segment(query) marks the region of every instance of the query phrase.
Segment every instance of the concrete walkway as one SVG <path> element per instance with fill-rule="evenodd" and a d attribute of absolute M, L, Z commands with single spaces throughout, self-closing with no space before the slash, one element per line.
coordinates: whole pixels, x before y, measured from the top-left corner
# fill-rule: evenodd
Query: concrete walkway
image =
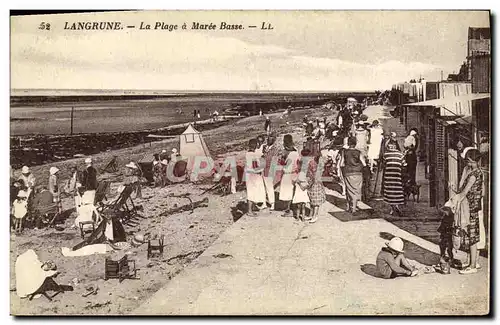
<path fill-rule="evenodd" d="M 277 213 L 262 213 L 256 218 L 244 217 L 222 234 L 214 244 L 133 313 L 139 315 L 292 315 L 316 314 L 321 315 L 370 315 L 381 314 L 390 315 L 411 314 L 415 315 L 442 314 L 486 314 L 488 310 L 489 288 L 487 259 L 480 258 L 482 269 L 475 275 L 460 275 L 453 269 L 451 275 L 425 274 L 412 278 L 400 278 L 389 280 L 378 278 L 374 265 L 377 254 L 386 241 L 392 236 L 404 238 L 406 254 L 417 265 L 430 265 L 437 262 L 439 250 L 437 246 L 410 234 L 381 219 L 374 219 L 343 222 L 328 213 L 334 206 L 327 202 L 322 208 L 321 218 L 314 224 L 302 224 L 290 218 L 280 218 Z"/>

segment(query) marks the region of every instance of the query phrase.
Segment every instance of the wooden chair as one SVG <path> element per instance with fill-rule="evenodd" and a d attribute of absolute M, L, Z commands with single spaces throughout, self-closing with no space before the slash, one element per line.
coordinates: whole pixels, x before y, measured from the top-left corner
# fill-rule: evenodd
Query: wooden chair
<path fill-rule="evenodd" d="M 94 221 L 82 221 L 84 222 L 79 222 L 79 225 L 81 237 L 83 239 L 85 239 L 85 234 L 88 233 L 93 233 L 95 230 L 95 226 Z M 85 227 L 86 225 L 90 225 L 92 226 L 90 230 L 90 227 Z"/>
<path fill-rule="evenodd" d="M 147 257 L 149 259 L 153 257 L 158 257 L 158 258 L 163 256 L 164 246 L 164 235 L 162 235 L 156 240 L 148 240 L 148 244 Z"/>
<path fill-rule="evenodd" d="M 138 279 L 137 274 L 138 269 L 136 267 L 135 260 L 128 260 L 127 255 L 124 255 L 121 259 L 117 261 L 107 258 L 105 260 L 105 271 L 104 280 L 112 279 L 114 278 L 118 278 L 120 283 L 125 279 Z"/>

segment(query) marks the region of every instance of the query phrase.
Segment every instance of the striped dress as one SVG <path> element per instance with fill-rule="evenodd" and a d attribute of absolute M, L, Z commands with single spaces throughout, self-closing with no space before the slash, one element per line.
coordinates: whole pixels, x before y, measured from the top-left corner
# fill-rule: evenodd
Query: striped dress
<path fill-rule="evenodd" d="M 383 194 L 385 202 L 391 205 L 395 205 L 404 204 L 404 195 L 402 179 L 403 155 L 400 151 L 386 151 L 384 155 L 384 162 L 385 164 L 383 182 Z"/>

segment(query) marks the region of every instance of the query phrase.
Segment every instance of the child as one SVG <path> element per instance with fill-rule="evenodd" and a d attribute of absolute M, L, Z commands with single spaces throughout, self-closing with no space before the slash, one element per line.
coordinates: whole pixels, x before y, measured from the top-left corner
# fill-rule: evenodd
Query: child
<path fill-rule="evenodd" d="M 320 157 L 321 156 L 317 156 L 309 161 L 308 170 L 307 168 L 308 189 L 307 189 L 311 207 L 311 215 L 308 223 L 315 223 L 318 219 L 319 207 L 325 202 L 326 196 L 324 188 L 321 179 L 322 175 L 318 173 L 318 165 Z"/>
<path fill-rule="evenodd" d="M 12 215 L 13 215 L 15 219 L 14 226 L 14 230 L 18 233 L 22 232 L 23 224 L 23 218 L 26 216 L 27 212 L 27 199 L 28 195 L 27 194 L 24 190 L 20 190 L 17 195 L 17 199 L 13 202 L 12 211 Z"/>
<path fill-rule="evenodd" d="M 306 175 L 304 172 L 300 172 L 297 179 L 295 183 L 295 189 L 293 198 L 292 203 L 297 205 L 297 219 L 300 221 L 305 221 L 305 204 L 309 202 L 309 198 L 307 190 L 308 185 Z"/>
<path fill-rule="evenodd" d="M 383 247 L 379 253 L 377 257 L 376 262 L 377 269 L 383 278 L 387 279 L 394 278 L 401 275 L 412 276 L 410 277 L 417 276 L 418 272 L 413 266 L 411 266 L 404 256 L 404 244 L 400 237 L 393 237 L 387 244 L 386 242 L 387 247 Z"/>
<path fill-rule="evenodd" d="M 443 273 L 450 273 L 450 264 L 452 264 L 454 259 L 452 237 L 454 221 L 454 215 L 450 207 L 442 207 L 439 212 L 442 219 L 440 226 L 437 230 L 440 234 L 440 264 L 434 266 L 435 269 Z"/>

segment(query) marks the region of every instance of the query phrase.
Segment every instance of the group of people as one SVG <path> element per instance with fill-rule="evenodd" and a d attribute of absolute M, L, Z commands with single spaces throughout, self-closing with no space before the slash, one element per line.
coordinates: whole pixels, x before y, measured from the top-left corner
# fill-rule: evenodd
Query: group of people
<path fill-rule="evenodd" d="M 180 156 L 177 149 L 173 148 L 170 153 L 164 149 L 159 153 L 154 154 L 153 157 L 152 171 L 153 173 L 154 185 L 157 187 L 165 187 L 168 183 L 168 179 L 167 174 L 168 170 L 168 166 L 170 162 L 176 162 L 179 160 Z"/>
<path fill-rule="evenodd" d="M 35 176 L 28 166 L 23 166 L 21 170 L 21 174 L 16 180 L 11 169 L 11 199 L 12 209 L 11 214 L 14 218 L 14 230 L 19 233 L 23 230 L 25 221 L 28 221 L 36 228 L 42 227 L 47 221 L 47 216 L 62 212 L 61 195 L 63 193 L 74 196 L 77 213 L 80 206 L 89 202 L 93 203 L 97 186 L 97 171 L 92 165 L 92 159 L 88 157 L 85 161 L 85 168 L 81 173 L 76 166 L 72 168 L 72 174 L 70 179 L 63 185 L 59 178 L 60 170 L 55 166 L 50 167 L 49 172 L 48 184 L 38 184 Z"/>
<path fill-rule="evenodd" d="M 299 152 L 294 143 L 292 135 L 288 134 L 283 136 L 283 143 L 278 142 L 276 134 L 271 132 L 264 143 L 263 137 L 249 140 L 248 151 L 245 156 L 246 160 L 245 177 L 247 193 L 248 211 L 249 216 L 256 216 L 254 209 L 265 209 L 269 205 L 269 209 L 275 209 L 275 187 L 278 191 L 278 200 L 282 202 L 285 207 L 283 217 L 294 217 L 300 221 L 312 223 L 317 222 L 319 207 L 325 202 L 325 193 L 321 179 L 318 175 L 318 166 L 319 156 L 313 156 L 309 150 L 305 149 Z M 306 204 L 310 204 L 310 213 L 306 215 Z M 282 168 L 277 168 L 278 164 Z"/>

